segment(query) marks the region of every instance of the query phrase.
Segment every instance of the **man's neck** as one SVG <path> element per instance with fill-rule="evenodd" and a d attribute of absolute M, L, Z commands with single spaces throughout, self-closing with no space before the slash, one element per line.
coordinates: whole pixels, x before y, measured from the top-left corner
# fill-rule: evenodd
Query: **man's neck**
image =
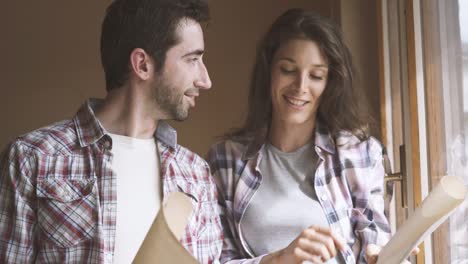
<path fill-rule="evenodd" d="M 150 100 L 129 87 L 124 86 L 110 91 L 107 95 L 103 102 L 96 111 L 96 116 L 104 127 L 109 133 L 131 137 L 144 139 L 153 137 L 157 127 L 159 119 L 155 118 L 155 112 Z"/>

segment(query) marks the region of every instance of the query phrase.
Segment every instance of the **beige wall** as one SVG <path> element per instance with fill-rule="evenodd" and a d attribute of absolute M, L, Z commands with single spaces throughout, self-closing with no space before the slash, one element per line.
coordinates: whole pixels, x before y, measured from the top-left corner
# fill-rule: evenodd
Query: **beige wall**
<path fill-rule="evenodd" d="M 69 1 L 47 0 L 45 1 L 4 1 L 0 10 L 0 50 L 2 62 L 0 67 L 0 119 L 1 123 L 0 136 L 0 145 L 3 146 L 15 136 L 41 126 L 73 116 L 82 101 L 91 96 L 98 97 L 104 96 L 105 92 L 99 57 L 99 47 L 100 25 L 104 8 L 111 1 Z"/>
<path fill-rule="evenodd" d="M 377 21 L 377 1 L 373 0 L 341 0 L 341 21 L 344 37 L 352 53 L 355 65 L 358 72 L 357 85 L 363 92 L 362 96 L 366 96 L 369 103 L 369 109 L 373 115 L 376 123 L 372 130 L 373 135 L 381 140 L 381 133 L 380 126 L 381 122 L 380 109 L 379 76 L 378 43 L 377 34 L 378 30 Z"/>
<path fill-rule="evenodd" d="M 0 49 L 2 61 L 0 72 L 1 89 L 0 104 L 0 119 L 2 123 L 0 131 L 0 147 L 4 145 L 15 136 L 62 119 L 72 117 L 79 106 L 87 97 L 101 97 L 105 95 L 104 82 L 99 57 L 99 46 L 100 26 L 105 7 L 111 1 L 82 1 L 78 2 L 49 0 L 45 1 L 6 1 L 0 11 L 0 30 L 1 34 Z M 228 129 L 241 124 L 245 115 L 248 79 L 252 65 L 256 43 L 261 35 L 275 18 L 285 10 L 292 7 L 302 7 L 314 10 L 326 16 L 330 16 L 335 13 L 337 5 L 331 5 L 336 1 L 308 0 L 283 0 L 229 1 L 211 0 L 212 21 L 206 33 L 206 54 L 205 60 L 213 82 L 213 88 L 201 94 L 188 120 L 182 123 L 173 123 L 179 130 L 179 142 L 203 155 L 218 136 Z M 373 53 L 365 52 L 374 49 L 372 41 L 365 41 L 376 37 L 375 27 L 365 21 L 373 18 L 348 19 L 352 16 L 342 10 L 340 19 L 347 21 L 345 34 L 349 39 L 357 61 L 365 71 L 377 70 L 377 62 Z M 377 73 L 370 73 L 369 84 L 366 77 L 366 86 L 378 89 Z M 353 30 L 354 25 L 359 25 L 359 31 Z M 366 38 L 361 40 L 364 32 Z"/>

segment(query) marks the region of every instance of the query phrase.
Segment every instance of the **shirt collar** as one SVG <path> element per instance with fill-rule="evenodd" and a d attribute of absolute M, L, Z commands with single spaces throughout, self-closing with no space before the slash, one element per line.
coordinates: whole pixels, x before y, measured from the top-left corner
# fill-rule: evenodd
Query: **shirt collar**
<path fill-rule="evenodd" d="M 86 147 L 97 142 L 107 134 L 106 130 L 104 128 L 99 121 L 95 115 L 94 110 L 99 102 L 101 100 L 93 99 L 88 99 L 80 108 L 75 116 L 73 120 L 74 121 L 79 142 L 81 147 Z"/>
<path fill-rule="evenodd" d="M 315 146 L 320 148 L 331 154 L 335 154 L 336 148 L 335 143 L 332 136 L 327 128 L 319 121 L 316 122 L 315 137 Z M 261 140 L 251 140 L 248 144 L 246 150 L 243 155 L 242 159 L 245 160 L 251 159 L 257 156 L 259 152 L 267 140 L 265 139 Z"/>
<path fill-rule="evenodd" d="M 167 122 L 160 120 L 156 131 L 155 134 L 156 139 L 159 140 L 164 144 L 174 149 L 176 148 L 177 144 L 177 134 L 176 130 L 167 123 Z"/>
<path fill-rule="evenodd" d="M 108 134 L 108 133 L 96 117 L 95 112 L 96 107 L 104 100 L 101 99 L 88 99 L 80 108 L 73 119 L 75 124 L 79 142 L 81 147 L 86 147 L 97 142 Z M 175 149 L 177 145 L 177 131 L 164 121 L 160 121 L 154 135 L 155 138 L 171 148 Z"/>

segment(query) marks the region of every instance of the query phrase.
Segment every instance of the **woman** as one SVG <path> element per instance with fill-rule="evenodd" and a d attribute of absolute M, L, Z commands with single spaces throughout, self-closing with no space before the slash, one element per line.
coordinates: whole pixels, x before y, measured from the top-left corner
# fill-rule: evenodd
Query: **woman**
<path fill-rule="evenodd" d="M 384 210 L 383 186 L 384 182 L 383 151 L 382 145 L 368 134 L 368 118 L 360 108 L 362 104 L 353 85 L 353 67 L 349 50 L 344 43 L 340 30 L 330 21 L 315 14 L 297 8 L 286 12 L 276 20 L 260 44 L 250 87 L 248 116 L 245 125 L 240 129 L 228 135 L 226 140 L 213 146 L 207 156 L 219 190 L 218 196 L 225 239 L 221 259 L 221 263 L 301 263 L 306 260 L 315 263 L 373 263 L 378 250 L 373 255 L 371 260 L 366 258 L 366 248 L 368 244 L 384 245 L 390 237 L 390 229 Z"/>

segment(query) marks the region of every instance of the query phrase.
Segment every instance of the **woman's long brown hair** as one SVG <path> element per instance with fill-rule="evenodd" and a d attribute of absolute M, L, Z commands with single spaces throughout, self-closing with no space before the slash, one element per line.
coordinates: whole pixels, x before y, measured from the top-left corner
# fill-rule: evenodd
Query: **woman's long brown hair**
<path fill-rule="evenodd" d="M 243 126 L 225 135 L 225 138 L 244 140 L 258 139 L 262 140 L 266 138 L 272 117 L 272 104 L 270 83 L 272 59 L 279 47 L 291 39 L 304 39 L 313 41 L 318 45 L 326 59 L 329 69 L 327 85 L 320 99 L 320 104 L 318 108 L 317 119 L 335 137 L 339 131 L 346 130 L 363 140 L 369 137 L 369 125 L 372 119 L 367 111 L 367 103 L 354 85 L 355 73 L 350 52 L 343 39 L 341 30 L 330 20 L 315 13 L 299 9 L 291 9 L 280 15 L 258 45 L 256 60 L 251 77 L 247 118 Z"/>

